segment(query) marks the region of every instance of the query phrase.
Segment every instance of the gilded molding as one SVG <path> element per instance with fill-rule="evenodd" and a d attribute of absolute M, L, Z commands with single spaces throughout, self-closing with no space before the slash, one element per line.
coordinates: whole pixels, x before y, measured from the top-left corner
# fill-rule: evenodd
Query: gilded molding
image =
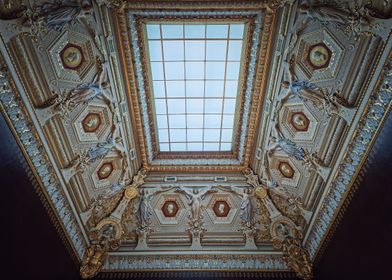
<path fill-rule="evenodd" d="M 73 251 L 81 260 L 86 248 L 86 243 L 75 216 L 63 191 L 53 167 L 38 135 L 33 125 L 29 115 L 21 99 L 14 82 L 10 76 L 8 69 L 3 66 L 0 73 L 0 85 L 1 83 L 0 94 L 1 110 L 5 117 L 12 126 L 16 136 L 20 141 L 20 146 L 36 178 L 39 182 L 42 190 L 50 203 L 51 208 L 57 213 L 56 217 L 63 230 L 67 232 L 68 240 L 72 246 Z M 0 63 L 4 66 L 4 62 Z M 4 60 L 1 56 L 1 60 Z"/>
<path fill-rule="evenodd" d="M 366 110 L 362 116 L 345 157 L 341 161 L 339 170 L 335 178 L 331 185 L 328 195 L 323 202 L 323 206 L 319 212 L 305 245 L 309 252 L 311 258 L 314 259 L 320 249 L 339 210 L 341 202 L 346 200 L 347 195 L 351 187 L 355 181 L 355 179 L 368 155 L 379 130 L 381 129 L 383 121 L 390 110 L 392 98 L 392 58 L 389 57 L 377 86 L 369 100 Z"/>
<path fill-rule="evenodd" d="M 126 65 L 127 79 L 131 85 L 130 100 L 133 106 L 134 116 L 141 146 L 141 154 L 143 165 L 149 167 L 151 171 L 184 172 L 195 171 L 220 172 L 224 171 L 233 172 L 241 171 L 248 166 L 251 158 L 251 152 L 260 111 L 262 99 L 260 95 L 264 94 L 262 90 L 265 80 L 267 55 L 272 44 L 273 14 L 263 15 L 259 12 L 254 11 L 228 10 L 221 6 L 219 11 L 203 11 L 199 12 L 189 11 L 176 12 L 172 11 L 144 11 L 134 10 L 128 14 L 128 23 L 122 15 L 118 19 L 120 39 L 123 48 L 122 57 Z M 141 55 L 141 50 L 139 49 L 140 35 L 138 31 L 136 16 L 144 18 L 154 16 L 166 17 L 197 16 L 202 16 L 214 19 L 216 17 L 234 16 L 251 16 L 256 17 L 254 31 L 252 37 L 252 46 L 249 55 L 248 75 L 245 81 L 245 92 L 246 100 L 242 107 L 243 115 L 243 122 L 240 131 L 238 157 L 233 159 L 227 158 L 204 158 L 198 154 L 192 159 L 178 159 L 158 157 L 154 158 L 153 137 L 150 132 L 152 123 L 148 115 L 149 110 L 144 91 L 145 87 Z M 257 42 L 261 42 L 261 48 L 257 50 Z M 134 47 L 132 53 L 129 39 Z M 132 56 L 135 61 L 133 65 L 130 60 Z M 128 33 L 130 37 L 124 36 Z M 127 23 L 130 29 L 128 32 Z M 138 77 L 136 82 L 135 77 Z"/>

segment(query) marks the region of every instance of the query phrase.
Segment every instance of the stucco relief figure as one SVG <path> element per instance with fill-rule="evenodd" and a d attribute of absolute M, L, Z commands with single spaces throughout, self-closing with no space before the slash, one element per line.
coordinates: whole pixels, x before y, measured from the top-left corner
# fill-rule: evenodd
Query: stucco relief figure
<path fill-rule="evenodd" d="M 390 27 L 392 23 L 392 20 L 383 18 L 378 12 L 368 6 L 356 7 L 350 9 L 342 7 L 329 5 L 311 5 L 304 3 L 299 6 L 299 12 L 305 15 L 310 20 L 315 20 L 324 24 L 333 23 L 341 27 L 346 34 L 353 35 L 354 39 L 358 40 L 361 35 L 366 34 L 373 34 L 378 35 L 381 37 L 385 37 L 389 32 Z"/>
<path fill-rule="evenodd" d="M 103 62 L 98 61 L 99 71 L 93 81 L 89 83 L 85 83 L 78 85 L 75 89 L 71 90 L 70 94 L 70 98 L 75 104 L 86 103 L 90 101 L 95 98 L 100 98 L 105 100 L 111 103 L 110 95 L 108 91 L 110 87 L 110 83 L 106 80 L 106 70 L 108 66 L 108 62 L 101 63 Z"/>
<path fill-rule="evenodd" d="M 228 192 L 233 194 L 241 198 L 240 209 L 241 209 L 241 213 L 240 217 L 242 222 L 246 227 L 250 228 L 254 226 L 254 212 L 255 210 L 253 205 L 251 199 L 253 195 L 252 189 L 248 188 L 244 188 L 242 192 L 239 192 L 233 189 L 228 187 L 218 186 L 219 189 L 225 192 Z"/>
<path fill-rule="evenodd" d="M 46 105 L 41 108 L 36 108 L 37 116 L 43 126 L 50 118 L 51 118 L 57 115 L 64 117 L 73 110 L 80 104 L 85 104 L 96 98 L 104 100 L 110 107 L 113 112 L 113 101 L 109 89 L 110 85 L 106 78 L 108 63 L 106 62 L 103 63 L 99 60 L 97 60 L 98 67 L 98 71 L 93 81 L 89 83 L 84 83 L 79 85 L 64 95 L 55 95 L 52 99 L 48 101 Z"/>
<path fill-rule="evenodd" d="M 146 189 L 140 191 L 141 196 L 140 197 L 140 202 L 137 214 L 137 218 L 138 218 L 141 228 L 146 228 L 150 223 L 150 218 L 152 214 L 153 209 L 150 203 L 152 199 L 153 195 Z"/>
<path fill-rule="evenodd" d="M 331 94 L 319 88 L 314 84 L 307 81 L 298 81 L 297 77 L 294 72 L 294 65 L 295 61 L 294 57 L 292 57 L 286 67 L 288 71 L 289 79 L 282 82 L 282 87 L 287 89 L 286 93 L 279 97 L 277 102 L 275 114 L 279 114 L 279 111 L 288 100 L 293 97 L 297 97 L 299 99 L 304 102 L 310 102 L 317 108 L 324 112 L 326 112 L 328 116 L 335 115 L 339 116 L 346 120 L 349 124 L 351 121 L 356 109 L 348 107 L 342 104 L 345 102 L 339 98 L 336 93 Z"/>
<path fill-rule="evenodd" d="M 271 137 L 270 144 L 267 148 L 267 154 L 270 158 L 275 151 L 283 151 L 289 156 L 299 161 L 304 165 L 307 170 L 317 172 L 325 181 L 329 174 L 330 168 L 326 167 L 317 156 L 316 153 L 310 153 L 297 145 L 296 143 L 285 137 L 279 128 L 279 118 L 277 118 L 273 131 L 273 136 Z"/>
<path fill-rule="evenodd" d="M 296 197 L 289 193 L 284 187 L 277 184 L 272 178 L 271 174 L 269 160 L 269 158 L 266 153 L 264 156 L 263 169 L 263 175 L 261 180 L 262 184 L 268 188 L 268 192 L 271 197 L 271 199 L 275 199 L 276 196 L 283 200 L 286 205 L 287 212 L 285 213 L 291 216 L 296 216 L 301 215 L 306 222 L 309 222 L 312 213 L 304 208 L 302 203 L 299 197 Z"/>
<path fill-rule="evenodd" d="M 46 3 L 42 5 L 41 10 L 42 10 L 41 19 L 48 28 L 58 31 L 62 31 L 64 27 L 72 23 L 77 19 L 84 17 L 92 13 L 93 8 L 90 2 L 85 0 L 70 1 L 66 0 L 59 4 Z"/>
<path fill-rule="evenodd" d="M 54 30 L 60 32 L 68 25 L 73 23 L 92 14 L 93 8 L 89 0 L 77 0 L 73 1 L 69 0 L 65 0 L 60 3 L 45 3 L 41 5 L 29 8 L 19 12 L 18 18 L 9 20 L 6 21 L 11 28 L 7 33 L 4 40 L 8 41 L 14 36 L 20 33 L 27 34 L 35 41 L 38 40 L 39 35 L 47 29 Z"/>
<path fill-rule="evenodd" d="M 117 125 L 113 125 L 112 130 L 106 141 L 98 144 L 94 147 L 90 147 L 87 151 L 85 151 L 76 157 L 67 168 L 61 169 L 62 174 L 67 184 L 71 178 L 75 175 L 80 172 L 84 172 L 90 164 L 105 157 L 109 152 L 116 152 L 122 160 L 124 169 L 126 166 L 126 154 L 124 146 L 123 146 L 121 137 L 117 134 L 118 132 Z"/>
<path fill-rule="evenodd" d="M 152 192 L 145 188 L 140 190 L 140 200 L 138 209 L 137 213 L 137 217 L 140 225 L 140 229 L 147 229 L 150 224 L 151 221 L 150 221 L 152 213 L 153 213 L 153 209 L 151 205 L 151 201 L 155 195 L 171 190 L 175 187 L 165 187 L 160 190 L 154 191 Z M 172 212 L 174 209 L 172 204 L 168 204 L 168 212 L 169 210 L 170 212 L 169 207 L 170 205 L 171 207 Z"/>
<path fill-rule="evenodd" d="M 188 200 L 188 204 L 191 208 L 191 213 L 190 218 L 192 221 L 196 221 L 201 220 L 203 216 L 201 212 L 202 206 L 203 208 L 202 202 L 208 194 L 217 192 L 217 190 L 212 190 L 210 186 L 206 189 L 200 190 L 197 188 L 193 188 L 191 192 L 190 190 L 183 188 L 176 188 L 175 192 L 182 193 L 185 195 Z"/>

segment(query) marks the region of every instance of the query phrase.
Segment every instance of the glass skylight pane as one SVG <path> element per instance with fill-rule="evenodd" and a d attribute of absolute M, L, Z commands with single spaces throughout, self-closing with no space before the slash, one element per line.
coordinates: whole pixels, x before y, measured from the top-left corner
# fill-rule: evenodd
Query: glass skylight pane
<path fill-rule="evenodd" d="M 223 142 L 231 142 L 232 140 L 232 136 L 233 130 L 231 129 L 222 129 L 221 140 Z"/>
<path fill-rule="evenodd" d="M 152 78 L 154 80 L 164 80 L 163 63 L 161 62 L 151 62 L 151 66 Z"/>
<path fill-rule="evenodd" d="M 204 151 L 215 151 L 219 150 L 219 143 L 204 143 Z"/>
<path fill-rule="evenodd" d="M 161 142 L 169 142 L 168 130 L 166 129 L 159 129 L 158 131 L 158 135 Z"/>
<path fill-rule="evenodd" d="M 204 79 L 204 62 L 186 62 L 186 79 Z"/>
<path fill-rule="evenodd" d="M 204 100 L 202 99 L 188 99 L 186 100 L 187 106 L 187 113 L 190 114 L 202 114 L 204 111 Z"/>
<path fill-rule="evenodd" d="M 229 151 L 231 150 L 231 146 L 232 146 L 231 142 L 229 143 L 221 143 L 220 148 L 221 151 Z"/>
<path fill-rule="evenodd" d="M 182 129 L 170 129 L 170 141 L 173 142 L 185 142 L 186 140 L 186 130 Z"/>
<path fill-rule="evenodd" d="M 225 90 L 225 97 L 237 97 L 238 85 L 238 81 L 226 81 Z"/>
<path fill-rule="evenodd" d="M 205 41 L 186 41 L 185 44 L 185 59 L 187 60 L 191 60 L 204 61 L 205 59 Z"/>
<path fill-rule="evenodd" d="M 169 127 L 172 128 L 186 128 L 186 120 L 185 115 L 169 115 Z"/>
<path fill-rule="evenodd" d="M 199 142 L 195 143 L 188 143 L 187 146 L 187 151 L 202 151 L 203 149 L 203 144 L 202 142 Z"/>
<path fill-rule="evenodd" d="M 163 81 L 154 81 L 153 84 L 153 89 L 154 97 L 157 98 L 164 98 L 165 96 L 165 85 Z"/>
<path fill-rule="evenodd" d="M 221 81 L 206 81 L 205 88 L 205 97 L 223 97 L 224 80 Z"/>
<path fill-rule="evenodd" d="M 157 127 L 160 128 L 168 128 L 168 124 L 167 115 L 158 115 L 157 118 Z"/>
<path fill-rule="evenodd" d="M 224 61 L 226 60 L 226 56 L 227 42 L 226 40 L 215 41 L 211 40 L 213 41 L 207 41 L 206 48 L 206 60 L 215 60 Z"/>
<path fill-rule="evenodd" d="M 226 114 L 234 114 L 235 110 L 236 100 L 234 99 L 225 99 L 224 102 L 224 108 L 223 113 Z"/>
<path fill-rule="evenodd" d="M 242 48 L 242 41 L 231 41 L 229 42 L 228 55 L 228 60 L 236 61 L 240 61 Z"/>
<path fill-rule="evenodd" d="M 187 129 L 187 141 L 190 142 L 199 142 L 203 141 L 203 129 Z"/>
<path fill-rule="evenodd" d="M 196 25 L 190 24 L 184 26 L 185 28 L 185 37 L 188 38 L 205 38 L 205 25 Z"/>
<path fill-rule="evenodd" d="M 184 41 L 163 41 L 163 49 L 164 57 L 165 61 L 183 61 L 184 59 Z"/>
<path fill-rule="evenodd" d="M 204 95 L 204 81 L 186 81 L 186 94 L 188 98 L 193 97 L 203 97 Z"/>
<path fill-rule="evenodd" d="M 147 35 L 148 39 L 160 39 L 161 35 L 160 30 L 160 25 L 158 24 L 147 24 L 146 28 L 147 30 Z"/>
<path fill-rule="evenodd" d="M 222 111 L 222 99 L 205 99 L 205 113 L 210 114 L 217 113 L 221 113 Z"/>
<path fill-rule="evenodd" d="M 204 129 L 204 141 L 211 142 L 219 142 L 220 134 L 216 132 L 218 131 L 215 129 Z"/>
<path fill-rule="evenodd" d="M 184 63 L 182 62 L 165 62 L 165 76 L 166 80 L 183 80 L 184 78 Z"/>
<path fill-rule="evenodd" d="M 161 42 L 159 41 L 150 41 L 148 42 L 149 46 L 149 50 L 150 60 L 153 61 L 162 61 L 162 51 Z"/>
<path fill-rule="evenodd" d="M 169 151 L 170 148 L 168 143 L 160 143 L 159 146 L 160 151 L 166 152 L 164 151 Z"/>
<path fill-rule="evenodd" d="M 232 128 L 234 123 L 234 115 L 223 115 L 222 122 L 222 128 Z"/>
<path fill-rule="evenodd" d="M 232 147 L 233 130 L 235 121 L 240 65 L 241 65 L 243 40 L 245 24 L 239 23 L 215 23 L 201 24 L 177 23 L 151 24 L 146 24 L 146 30 L 148 41 L 147 51 L 152 77 L 152 91 L 151 96 L 154 104 L 158 143 L 160 151 L 172 152 L 201 151 L 230 151 Z"/>
<path fill-rule="evenodd" d="M 207 25 L 207 33 L 206 37 L 209 38 L 227 38 L 228 36 L 228 25 L 221 25 L 215 24 L 213 25 Z"/>
<path fill-rule="evenodd" d="M 186 151 L 186 143 L 171 143 L 170 145 L 171 151 Z"/>
<path fill-rule="evenodd" d="M 232 79 L 237 80 L 239 77 L 239 73 L 240 63 L 238 62 L 228 62 L 227 64 L 226 75 L 226 79 Z"/>
<path fill-rule="evenodd" d="M 155 109 L 157 114 L 166 114 L 166 100 L 164 99 L 155 99 Z"/>
<path fill-rule="evenodd" d="M 166 81 L 166 88 L 167 98 L 180 97 L 185 97 L 185 85 L 184 81 Z"/>
<path fill-rule="evenodd" d="M 220 128 L 221 126 L 221 115 L 206 115 L 204 120 L 205 122 L 205 128 Z"/>
<path fill-rule="evenodd" d="M 216 79 L 220 80 L 224 79 L 225 69 L 225 63 L 223 62 L 206 62 L 206 79 Z"/>
<path fill-rule="evenodd" d="M 169 39 L 176 38 L 183 38 L 183 25 L 173 25 L 169 24 L 171 25 L 162 25 L 162 38 L 171 38 Z"/>
<path fill-rule="evenodd" d="M 185 114 L 185 99 L 169 99 L 167 100 L 168 106 L 168 110 L 170 114 Z"/>
<path fill-rule="evenodd" d="M 230 27 L 230 38 L 237 39 L 242 39 L 243 37 L 244 28 L 244 24 L 231 24 Z"/>
<path fill-rule="evenodd" d="M 187 115 L 187 127 L 190 128 L 203 128 L 204 123 L 203 118 L 204 120 L 204 116 L 200 114 L 201 115 Z"/>

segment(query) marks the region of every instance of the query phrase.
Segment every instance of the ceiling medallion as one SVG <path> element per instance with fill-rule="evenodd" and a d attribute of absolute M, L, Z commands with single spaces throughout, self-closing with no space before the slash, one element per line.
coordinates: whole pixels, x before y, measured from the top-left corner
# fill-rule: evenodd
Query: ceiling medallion
<path fill-rule="evenodd" d="M 332 54 L 332 53 L 328 47 L 323 43 L 317 43 L 319 44 L 311 45 L 309 51 L 308 56 L 308 60 L 311 65 L 315 70 L 324 68 L 328 67 Z"/>
<path fill-rule="evenodd" d="M 298 131 L 307 131 L 309 127 L 310 122 L 306 115 L 302 112 L 293 112 L 291 116 L 291 121 L 290 121 L 293 127 Z"/>
<path fill-rule="evenodd" d="M 97 172 L 98 176 L 99 179 L 101 180 L 105 179 L 109 177 L 113 171 L 113 164 L 110 162 L 106 163 L 104 163 L 99 169 Z"/>
<path fill-rule="evenodd" d="M 139 193 L 138 192 L 137 188 L 133 186 L 129 186 L 131 187 L 126 188 L 124 194 L 125 198 L 129 200 L 130 200 L 137 197 Z"/>
<path fill-rule="evenodd" d="M 293 178 L 294 174 L 294 170 L 289 163 L 285 162 L 280 162 L 278 168 L 280 172 L 284 177 L 289 178 Z"/>
<path fill-rule="evenodd" d="M 265 188 L 261 187 L 257 187 L 254 191 L 257 198 L 258 197 L 259 199 L 263 199 L 267 197 L 267 192 Z"/>
<path fill-rule="evenodd" d="M 60 53 L 60 57 L 64 68 L 73 70 L 77 70 L 81 65 L 84 60 L 83 52 L 82 51 L 81 47 L 71 43 L 68 43 L 63 49 Z"/>
<path fill-rule="evenodd" d="M 230 210 L 230 207 L 227 202 L 223 200 L 218 200 L 220 201 L 216 201 L 213 207 L 213 210 L 216 216 L 219 217 L 227 217 L 228 214 Z"/>
<path fill-rule="evenodd" d="M 90 113 L 83 119 L 82 124 L 83 130 L 87 133 L 92 133 L 97 131 L 101 124 L 101 119 L 99 114 L 95 113 Z"/>
<path fill-rule="evenodd" d="M 165 217 L 171 218 L 176 216 L 178 212 L 179 208 L 176 202 L 177 201 L 171 200 L 167 201 L 166 200 L 161 209 Z"/>

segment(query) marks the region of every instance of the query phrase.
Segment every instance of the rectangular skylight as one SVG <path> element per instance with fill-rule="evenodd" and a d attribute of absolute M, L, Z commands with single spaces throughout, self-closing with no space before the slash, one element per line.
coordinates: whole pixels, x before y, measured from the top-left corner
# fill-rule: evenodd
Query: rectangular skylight
<path fill-rule="evenodd" d="M 163 24 L 153 23 L 147 23 L 146 27 L 149 57 L 152 79 L 152 92 L 154 103 L 159 150 L 163 152 L 210 151 L 228 151 L 232 149 L 234 121 L 238 90 L 238 84 L 244 36 L 244 23 L 233 23 L 229 24 L 219 23 L 196 24 L 192 23 L 167 23 Z"/>

